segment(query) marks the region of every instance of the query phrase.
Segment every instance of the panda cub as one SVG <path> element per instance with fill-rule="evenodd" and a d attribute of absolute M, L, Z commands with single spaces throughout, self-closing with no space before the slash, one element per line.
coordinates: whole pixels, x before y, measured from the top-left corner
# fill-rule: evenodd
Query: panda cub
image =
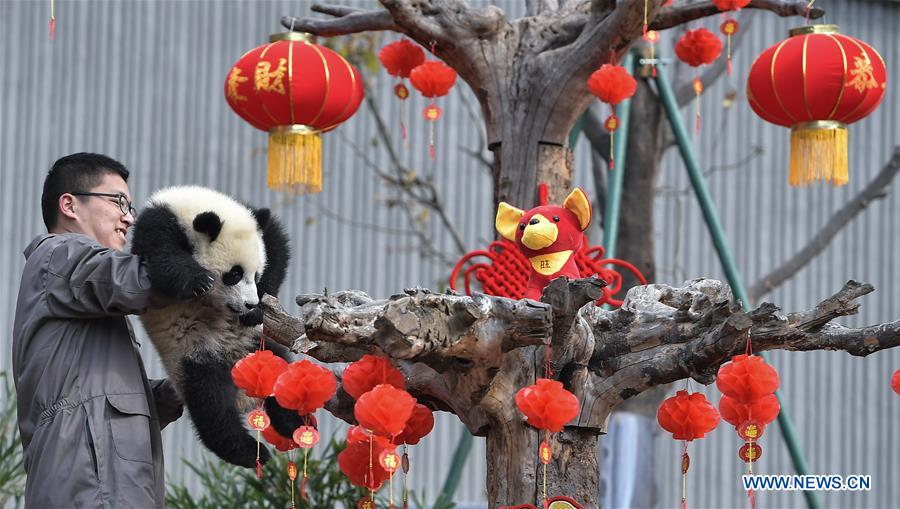
<path fill-rule="evenodd" d="M 268 209 L 250 209 L 228 196 L 204 187 L 186 186 L 163 189 L 153 195 L 135 222 L 132 250 L 146 261 L 151 284 L 160 294 L 188 301 L 149 310 L 139 318 L 163 362 L 169 378 L 187 408 L 202 443 L 223 460 L 239 466 L 252 467 L 256 466 L 257 442 L 246 432 L 244 414 L 259 403 L 236 388 L 230 374 L 235 362 L 257 349 L 261 332 L 262 310 L 258 305 L 263 294 L 276 295 L 285 277 L 289 256 L 289 244 L 284 230 Z M 289 437 L 302 421 L 296 412 L 280 408 L 271 396 L 264 403 L 276 431 Z M 205 284 L 211 286 L 209 291 L 198 297 L 189 290 Z M 289 353 L 280 345 L 266 344 L 283 359 Z M 261 462 L 268 460 L 268 452 L 262 447 L 259 452 Z"/>

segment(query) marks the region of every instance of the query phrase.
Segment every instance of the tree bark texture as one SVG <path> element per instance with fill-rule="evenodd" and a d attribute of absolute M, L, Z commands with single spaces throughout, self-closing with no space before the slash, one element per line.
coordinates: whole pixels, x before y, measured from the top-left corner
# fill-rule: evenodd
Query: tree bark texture
<path fill-rule="evenodd" d="M 477 295 L 472 297 L 410 290 L 386 300 L 374 300 L 359 291 L 298 296 L 299 317 L 288 316 L 272 296 L 263 298 L 266 336 L 326 363 L 357 361 L 365 352 L 388 355 L 407 378 L 409 392 L 431 408 L 455 413 L 473 434 L 487 437 L 489 507 L 538 502 L 542 496 L 544 476 L 537 452 L 543 434 L 527 425 L 513 401 L 517 391 L 545 375 L 546 343 L 551 344 L 551 377 L 558 379 L 579 399 L 580 414 L 561 432 L 549 438 L 554 460 L 546 467 L 549 493 L 570 495 L 588 507 L 598 507 L 596 438 L 604 431 L 609 414 L 624 401 L 654 387 L 689 377 L 705 385 L 713 382 L 719 366 L 745 349 L 748 335 L 755 350 L 842 350 L 861 356 L 900 345 L 900 320 L 860 329 L 831 324 L 832 319 L 857 313 L 856 299 L 875 290 L 869 285 L 852 281 L 811 310 L 783 315 L 775 305 L 766 303 L 746 314 L 733 302 L 730 287 L 715 280 L 697 279 L 678 288 L 657 284 L 631 288 L 621 308 L 609 312 L 590 304 L 599 296 L 604 283 L 594 278 L 570 281 L 560 277 L 548 286 L 540 302 Z M 352 400 L 341 390 L 325 407 L 334 414 L 353 423 Z"/>

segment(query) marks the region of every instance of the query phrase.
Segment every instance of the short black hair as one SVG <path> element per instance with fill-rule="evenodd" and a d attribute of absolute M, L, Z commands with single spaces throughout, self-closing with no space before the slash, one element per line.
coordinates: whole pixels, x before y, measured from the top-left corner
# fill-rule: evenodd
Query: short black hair
<path fill-rule="evenodd" d="M 127 182 L 130 173 L 123 164 L 107 156 L 99 154 L 82 152 L 62 157 L 55 162 L 45 178 L 41 200 L 42 213 L 44 222 L 49 232 L 56 226 L 58 215 L 57 209 L 60 196 L 65 193 L 89 191 L 98 185 L 106 174 L 116 174 L 120 176 Z"/>

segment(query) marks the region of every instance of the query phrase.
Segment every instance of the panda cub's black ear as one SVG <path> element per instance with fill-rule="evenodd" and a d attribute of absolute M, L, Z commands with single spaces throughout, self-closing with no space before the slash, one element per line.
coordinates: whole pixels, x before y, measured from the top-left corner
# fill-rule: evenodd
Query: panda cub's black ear
<path fill-rule="evenodd" d="M 268 224 L 271 217 L 271 212 L 269 208 L 261 208 L 257 209 L 251 209 L 260 230 L 264 230 Z"/>
<path fill-rule="evenodd" d="M 193 228 L 198 232 L 207 234 L 209 237 L 211 242 L 215 241 L 221 231 L 223 223 L 219 217 L 215 212 L 209 211 L 198 214 L 193 221 Z"/>

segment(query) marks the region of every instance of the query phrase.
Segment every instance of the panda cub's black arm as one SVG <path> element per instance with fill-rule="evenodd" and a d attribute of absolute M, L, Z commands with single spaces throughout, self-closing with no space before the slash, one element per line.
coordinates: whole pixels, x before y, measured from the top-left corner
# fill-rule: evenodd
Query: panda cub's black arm
<path fill-rule="evenodd" d="M 290 244 L 289 239 L 280 221 L 266 208 L 252 209 L 262 236 L 266 257 L 266 265 L 257 284 L 257 290 L 260 299 L 265 293 L 276 297 L 286 276 L 287 269 L 290 259 Z M 263 319 L 263 312 L 260 307 L 239 317 L 241 322 L 244 326 L 253 326 L 261 324 Z"/>
<path fill-rule="evenodd" d="M 193 298 L 209 290 L 214 282 L 214 276 L 193 259 L 191 245 L 185 232 L 174 214 L 164 207 L 152 206 L 142 212 L 135 223 L 132 244 L 132 252 L 140 256 L 146 261 L 151 285 L 155 291 L 166 297 L 182 300 Z"/>

